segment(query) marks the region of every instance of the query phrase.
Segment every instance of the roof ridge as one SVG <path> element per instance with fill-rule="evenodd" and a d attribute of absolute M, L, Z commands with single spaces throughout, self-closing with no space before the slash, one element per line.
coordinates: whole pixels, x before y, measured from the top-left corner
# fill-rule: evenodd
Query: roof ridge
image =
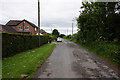
<path fill-rule="evenodd" d="M 8 26 L 15 26 L 19 24 L 24 21 L 28 22 L 31 26 L 38 28 L 35 24 L 27 20 L 23 19 L 24 20 L 11 20 L 7 23 L 5 24 Z"/>
<path fill-rule="evenodd" d="M 22 20 L 9 20 L 12 21 L 24 21 Z"/>

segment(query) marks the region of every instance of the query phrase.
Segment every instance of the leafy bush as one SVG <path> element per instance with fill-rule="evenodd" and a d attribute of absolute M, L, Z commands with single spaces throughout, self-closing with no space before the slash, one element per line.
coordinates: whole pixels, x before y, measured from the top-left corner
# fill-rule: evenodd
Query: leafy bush
<path fill-rule="evenodd" d="M 6 33 L 2 33 L 2 57 L 9 57 L 14 55 L 20 52 L 21 52 L 31 49 L 38 47 L 39 47 L 39 43 L 38 40 L 39 42 L 39 37 L 36 35 L 21 34 L 14 34 Z M 48 36 L 41 36 L 40 39 L 41 44 L 40 42 L 41 46 L 42 45 L 47 43 L 48 41 Z"/>
<path fill-rule="evenodd" d="M 49 38 L 53 39 L 51 40 L 54 41 L 57 39 L 57 35 L 49 35 Z"/>

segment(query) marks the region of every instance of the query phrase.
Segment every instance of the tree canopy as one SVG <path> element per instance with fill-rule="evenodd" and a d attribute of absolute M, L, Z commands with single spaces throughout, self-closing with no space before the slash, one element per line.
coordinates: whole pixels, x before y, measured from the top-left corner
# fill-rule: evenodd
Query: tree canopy
<path fill-rule="evenodd" d="M 60 33 L 59 33 L 57 29 L 54 29 L 52 33 L 52 35 L 57 35 L 58 37 Z"/>
<path fill-rule="evenodd" d="M 80 8 L 84 10 L 81 13 L 80 11 L 80 15 L 77 20 L 78 24 L 79 31 L 78 32 L 77 40 L 80 40 L 82 42 L 87 42 L 101 40 L 112 41 L 117 40 L 117 42 L 120 42 L 120 24 L 119 22 L 120 18 L 120 14 L 119 9 L 120 5 L 116 2 L 94 2 L 96 3 L 90 2 L 82 2 L 83 6 Z"/>

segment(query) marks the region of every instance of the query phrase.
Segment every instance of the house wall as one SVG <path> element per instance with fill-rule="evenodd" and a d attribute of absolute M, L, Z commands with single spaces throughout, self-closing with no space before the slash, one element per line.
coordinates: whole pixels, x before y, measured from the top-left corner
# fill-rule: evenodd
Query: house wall
<path fill-rule="evenodd" d="M 18 31 L 23 31 L 24 30 L 24 31 L 31 31 L 31 33 L 32 35 L 35 35 L 38 30 L 35 31 L 35 28 L 28 23 L 27 22 L 24 22 L 24 23 L 23 22 L 16 26 L 10 26 L 13 27 L 14 29 Z M 25 30 L 25 26 L 29 26 L 29 30 Z M 23 30 L 21 30 L 19 29 L 20 26 L 23 26 Z M 24 25 L 24 26 L 23 25 Z"/>

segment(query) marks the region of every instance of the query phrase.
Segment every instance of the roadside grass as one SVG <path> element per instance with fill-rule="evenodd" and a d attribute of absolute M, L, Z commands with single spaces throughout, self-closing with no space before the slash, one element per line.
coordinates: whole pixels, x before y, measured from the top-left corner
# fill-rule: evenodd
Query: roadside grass
<path fill-rule="evenodd" d="M 0 58 L 0 80 L 2 79 L 2 60 Z"/>
<path fill-rule="evenodd" d="M 84 47 L 85 48 L 86 48 L 94 53 L 99 56 L 104 58 L 105 59 L 109 61 L 115 65 L 119 67 L 120 67 L 120 45 L 113 42 L 106 42 L 102 41 L 98 42 L 91 42 L 84 44 L 82 44 L 78 42 L 75 40 L 66 39 L 73 42 L 74 42 L 79 45 Z"/>
<path fill-rule="evenodd" d="M 56 44 L 46 44 L 44 45 L 39 48 L 34 49 L 26 51 L 27 52 L 23 52 L 14 56 L 8 58 L 4 58 L 2 61 L 2 78 L 20 78 L 21 73 L 22 74 L 26 74 L 30 76 L 28 77 L 31 78 L 34 76 L 37 69 L 38 68 L 39 68 L 50 54 L 54 48 Z"/>
<path fill-rule="evenodd" d="M 120 67 L 120 46 L 116 44 L 111 42 L 112 43 L 106 42 L 91 42 L 93 43 L 85 44 L 80 44 L 80 43 L 78 44 L 86 48 L 99 56 L 104 57 L 102 58 L 106 59 L 115 65 L 119 67 Z"/>

